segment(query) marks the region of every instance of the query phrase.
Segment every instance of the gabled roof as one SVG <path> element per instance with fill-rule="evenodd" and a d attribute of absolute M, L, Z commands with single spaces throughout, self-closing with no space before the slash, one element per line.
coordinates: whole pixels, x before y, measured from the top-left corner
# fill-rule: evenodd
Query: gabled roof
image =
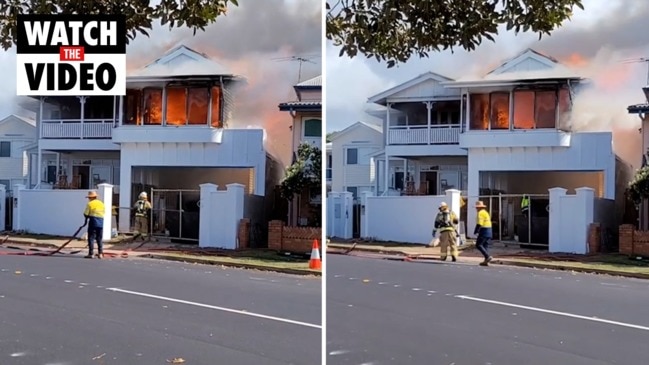
<path fill-rule="evenodd" d="M 278 105 L 280 111 L 321 111 L 322 107 L 322 101 L 293 101 L 291 102 L 283 102 Z"/>
<path fill-rule="evenodd" d="M 320 75 L 315 77 L 301 82 L 296 85 L 295 86 L 296 89 L 304 89 L 317 88 L 321 88 L 322 86 L 322 75 Z"/>
<path fill-rule="evenodd" d="M 553 68 L 559 64 L 558 60 L 550 56 L 545 55 L 531 48 L 529 48 L 513 57 L 506 60 L 502 63 L 496 68 L 488 72 L 487 75 L 494 74 L 500 74 L 506 72 L 521 63 L 529 60 L 533 60 L 545 65 L 549 68 Z"/>
<path fill-rule="evenodd" d="M 3 124 L 13 119 L 16 120 L 21 121 L 35 128 L 36 124 L 35 120 L 25 117 L 14 114 L 11 114 L 0 120 L 0 124 Z"/>
<path fill-rule="evenodd" d="M 338 132 L 334 132 L 336 133 L 330 137 L 330 141 L 332 142 L 344 135 L 358 128 L 369 128 L 379 133 L 382 133 L 382 127 L 376 125 L 361 121 L 359 121 Z"/>
<path fill-rule="evenodd" d="M 447 77 L 433 72 L 426 72 L 410 80 L 391 88 L 373 96 L 368 99 L 368 102 L 380 104 L 384 103 L 387 98 L 391 96 L 407 89 L 421 83 L 426 81 L 433 80 L 441 83 L 446 82 L 453 81 L 453 79 Z"/>
<path fill-rule="evenodd" d="M 224 66 L 212 60 L 206 54 L 201 53 L 181 44 L 173 48 L 152 62 L 142 68 L 131 73 L 128 78 L 147 77 L 163 77 L 186 76 L 235 76 L 232 72 Z"/>

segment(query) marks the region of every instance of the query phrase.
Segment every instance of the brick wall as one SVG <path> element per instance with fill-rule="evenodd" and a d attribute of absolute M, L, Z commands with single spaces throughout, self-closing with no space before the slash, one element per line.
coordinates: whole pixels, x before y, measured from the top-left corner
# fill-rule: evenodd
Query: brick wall
<path fill-rule="evenodd" d="M 649 231 L 637 231 L 633 225 L 622 225 L 619 229 L 619 252 L 626 255 L 642 256 L 649 257 Z"/>
<path fill-rule="evenodd" d="M 283 221 L 274 220 L 269 222 L 268 245 L 269 249 L 278 251 L 300 253 L 310 253 L 314 239 L 318 240 L 319 247 L 321 244 L 321 228 L 313 227 L 293 227 L 285 226 Z"/>
<path fill-rule="evenodd" d="M 239 249 L 246 249 L 250 247 L 250 219 L 246 218 L 242 218 L 239 223 L 238 229 Z"/>
<path fill-rule="evenodd" d="M 601 227 L 600 223 L 591 223 L 589 227 L 588 238 L 588 253 L 592 253 L 592 254 L 601 252 Z"/>

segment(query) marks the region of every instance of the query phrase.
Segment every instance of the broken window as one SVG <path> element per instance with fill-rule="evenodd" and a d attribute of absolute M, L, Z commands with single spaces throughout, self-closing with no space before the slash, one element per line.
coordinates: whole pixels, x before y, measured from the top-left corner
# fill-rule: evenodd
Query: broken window
<path fill-rule="evenodd" d="M 469 130 L 487 130 L 489 123 L 489 94 L 470 94 L 470 117 L 471 115 Z"/>
<path fill-rule="evenodd" d="M 536 91 L 535 112 L 536 128 L 540 129 L 555 128 L 556 114 L 557 110 L 556 105 L 557 100 L 556 91 L 552 90 L 552 91 Z"/>
<path fill-rule="evenodd" d="M 535 91 L 514 91 L 514 118 L 513 123 L 515 129 L 535 129 Z"/>
<path fill-rule="evenodd" d="M 124 98 L 123 105 L 123 117 L 122 124 L 127 125 L 140 125 L 141 123 L 140 105 L 142 96 L 141 90 L 133 89 L 127 89 L 126 94 Z"/>
<path fill-rule="evenodd" d="M 223 124 L 221 118 L 221 90 L 219 86 L 214 86 L 211 90 L 211 118 L 210 125 L 215 128 L 222 128 Z"/>
<path fill-rule="evenodd" d="M 572 104 L 570 93 L 568 88 L 563 88 L 559 90 L 559 127 L 565 127 L 567 126 L 571 116 L 570 115 Z"/>
<path fill-rule="evenodd" d="M 162 89 L 158 88 L 144 88 L 144 100 L 143 105 L 142 120 L 144 125 L 161 125 L 162 121 Z"/>
<path fill-rule="evenodd" d="M 208 105 L 209 95 L 207 88 L 189 88 L 187 94 L 187 108 L 188 114 L 187 116 L 188 124 L 193 125 L 206 125 L 208 118 Z"/>
<path fill-rule="evenodd" d="M 509 129 L 509 93 L 498 92 L 500 93 L 491 93 L 491 100 L 490 111 L 491 129 L 496 130 Z"/>
<path fill-rule="evenodd" d="M 166 91 L 166 121 L 167 125 L 172 125 L 176 126 L 181 125 L 185 125 L 187 120 L 186 105 L 186 88 L 182 87 L 168 87 Z"/>

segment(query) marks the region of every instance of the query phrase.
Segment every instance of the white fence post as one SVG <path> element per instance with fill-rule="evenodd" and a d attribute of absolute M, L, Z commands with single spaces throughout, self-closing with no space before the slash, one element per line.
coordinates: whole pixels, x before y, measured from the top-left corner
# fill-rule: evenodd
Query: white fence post
<path fill-rule="evenodd" d="M 343 229 L 344 227 L 343 235 L 341 235 L 341 238 L 346 239 L 351 239 L 353 236 L 353 212 L 354 206 L 353 197 L 353 193 L 349 192 L 342 192 L 341 195 L 342 198 L 341 201 L 343 208 Z"/>
<path fill-rule="evenodd" d="M 228 216 L 230 219 L 229 223 L 225 230 L 228 234 L 224 241 L 229 244 L 225 248 L 231 249 L 235 249 L 239 248 L 238 235 L 238 229 L 240 222 L 244 215 L 244 204 L 245 186 L 237 183 L 233 183 L 231 184 L 227 184 L 227 190 L 228 200 L 231 205 Z"/>
<path fill-rule="evenodd" d="M 212 209 L 212 194 L 217 192 L 219 186 L 211 183 L 200 184 L 199 216 L 199 247 L 209 247 L 213 244 L 212 239 L 212 226 L 213 224 L 211 215 Z"/>
<path fill-rule="evenodd" d="M 361 238 L 365 238 L 369 237 L 368 227 L 368 223 L 367 204 L 368 198 L 373 196 L 373 192 L 369 191 L 364 191 L 366 192 L 361 193 L 361 205 L 360 234 Z"/>
<path fill-rule="evenodd" d="M 564 236 L 561 230 L 562 224 L 561 226 L 562 219 L 560 201 L 562 197 L 566 196 L 567 189 L 557 187 L 549 189 L 549 220 L 548 224 L 549 236 L 549 252 L 555 252 L 560 250 L 562 240 Z"/>
<path fill-rule="evenodd" d="M 594 189 L 587 187 L 575 188 L 576 194 L 576 202 L 582 216 L 580 220 L 581 225 L 576 227 L 577 232 L 579 239 L 576 243 L 578 246 L 579 251 L 577 253 L 585 254 L 588 253 L 588 233 L 590 224 L 594 222 L 594 202 L 595 196 Z"/>
<path fill-rule="evenodd" d="M 112 211 L 113 189 L 113 185 L 104 183 L 98 185 L 98 198 L 102 201 L 105 206 L 104 213 L 104 221 L 102 237 L 102 241 L 109 241 L 112 237 Z"/>
<path fill-rule="evenodd" d="M 7 213 L 6 206 L 6 189 L 5 185 L 1 184 L 0 185 L 0 231 L 5 231 L 6 229 L 6 211 Z"/>
<path fill-rule="evenodd" d="M 15 184 L 13 191 L 13 225 L 12 229 L 15 231 L 21 230 L 21 222 L 20 218 L 21 214 L 20 203 L 20 199 L 22 191 L 26 189 L 26 186 L 22 184 Z"/>

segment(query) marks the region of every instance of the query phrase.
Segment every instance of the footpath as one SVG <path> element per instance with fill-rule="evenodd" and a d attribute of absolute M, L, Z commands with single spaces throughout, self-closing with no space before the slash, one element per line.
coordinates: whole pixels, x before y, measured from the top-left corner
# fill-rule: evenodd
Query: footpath
<path fill-rule="evenodd" d="M 552 254 L 544 250 L 521 249 L 519 245 L 510 245 L 506 246 L 500 243 L 496 243 L 489 249 L 494 259 L 489 266 L 502 265 L 554 270 L 581 272 L 645 279 L 649 279 L 649 260 L 629 257 L 625 255 L 615 254 L 592 254 L 586 255 Z M 337 254 L 414 262 L 421 261 L 440 260 L 440 248 L 421 245 L 397 243 L 338 241 L 334 240 L 327 243 L 327 254 Z M 458 263 L 478 263 L 483 261 L 483 257 L 475 247 L 474 241 L 469 240 L 463 245 L 459 246 L 459 251 Z M 450 264 L 450 257 L 446 260 Z"/>
<path fill-rule="evenodd" d="M 104 243 L 104 259 L 125 259 L 136 258 L 166 260 L 197 264 L 215 265 L 265 271 L 271 271 L 296 275 L 321 276 L 321 270 L 309 270 L 309 257 L 286 255 L 281 255 L 276 252 L 264 249 L 230 250 L 200 248 L 195 245 L 187 244 L 176 244 L 163 239 L 149 241 L 135 240 L 129 236 L 119 236 Z M 33 235 L 14 235 L 5 233 L 0 235 L 0 248 L 7 249 L 6 254 L 19 255 L 44 255 L 57 249 L 69 241 L 70 237 L 45 236 Z M 66 245 L 58 255 L 73 255 L 81 258 L 87 254 L 87 241 L 76 237 Z"/>

